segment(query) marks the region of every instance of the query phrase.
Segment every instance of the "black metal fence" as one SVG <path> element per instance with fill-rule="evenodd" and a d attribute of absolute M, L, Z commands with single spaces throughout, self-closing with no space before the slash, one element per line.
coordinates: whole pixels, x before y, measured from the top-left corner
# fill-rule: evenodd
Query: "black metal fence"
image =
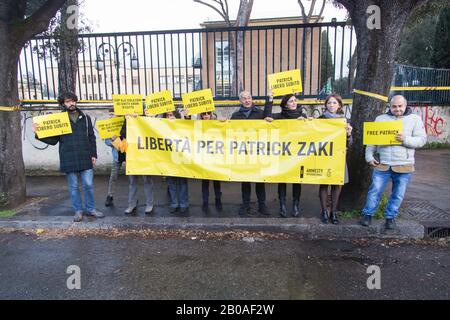
<path fill-rule="evenodd" d="M 402 94 L 409 102 L 413 104 L 444 105 L 449 105 L 450 101 L 450 90 L 434 90 L 435 87 L 450 87 L 450 69 L 437 69 L 421 67 L 417 67 L 404 65 L 396 65 L 393 82 L 393 86 L 409 88 L 426 87 L 424 90 L 403 90 L 395 91 L 396 94 Z"/>
<path fill-rule="evenodd" d="M 136 93 L 144 95 L 163 90 L 171 90 L 177 101 L 183 93 L 211 87 L 215 100 L 237 99 L 240 79 L 243 88 L 251 91 L 254 97 L 267 96 L 267 74 L 294 69 L 301 69 L 303 96 L 307 98 L 320 98 L 334 90 L 346 97 L 351 97 L 351 84 L 348 76 L 353 52 L 356 43 L 354 29 L 344 22 L 258 26 L 238 28 L 215 28 L 107 34 L 87 34 L 79 36 L 80 49 L 77 64 L 61 60 L 57 40 L 39 36 L 26 43 L 20 57 L 18 69 L 19 98 L 30 103 L 41 100 L 54 100 L 58 94 L 60 82 L 68 81 L 68 74 L 75 70 L 75 90 L 81 100 L 110 100 L 115 93 Z M 241 42 L 243 50 L 240 57 L 237 48 Z"/>

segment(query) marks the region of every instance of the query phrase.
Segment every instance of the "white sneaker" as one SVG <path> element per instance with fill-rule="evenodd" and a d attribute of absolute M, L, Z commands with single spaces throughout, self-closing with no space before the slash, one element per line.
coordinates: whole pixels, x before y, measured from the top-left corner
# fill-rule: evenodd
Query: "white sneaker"
<path fill-rule="evenodd" d="M 153 205 L 147 205 L 145 209 L 145 214 L 151 214 L 153 210 Z"/>
<path fill-rule="evenodd" d="M 73 218 L 73 222 L 81 222 L 83 217 L 83 212 L 81 211 L 77 211 L 74 216 Z"/>
<path fill-rule="evenodd" d="M 104 218 L 105 216 L 102 212 L 95 210 L 91 212 L 89 212 L 85 215 L 96 217 L 94 218 Z"/>

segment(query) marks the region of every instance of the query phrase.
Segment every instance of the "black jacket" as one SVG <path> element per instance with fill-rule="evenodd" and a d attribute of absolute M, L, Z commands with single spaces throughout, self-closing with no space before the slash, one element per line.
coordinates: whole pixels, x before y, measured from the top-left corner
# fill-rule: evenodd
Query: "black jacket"
<path fill-rule="evenodd" d="M 239 110 L 233 113 L 231 117 L 232 120 L 250 120 L 250 119 L 254 120 L 259 119 L 263 119 L 267 116 L 265 112 L 259 108 L 255 106 L 250 107 L 251 111 L 248 117 L 246 117 L 245 111 L 249 110 L 241 105 Z M 273 104 L 267 100 L 266 105 L 264 109 L 265 111 L 267 108 L 268 104 Z"/>
<path fill-rule="evenodd" d="M 272 104 L 266 104 L 264 111 L 264 113 L 266 117 L 270 117 L 276 120 L 281 119 L 297 119 L 300 117 L 307 118 L 307 115 L 303 113 L 301 108 L 297 108 L 296 110 L 290 110 L 286 107 L 282 108 L 282 109 L 281 113 L 272 113 Z"/>
<path fill-rule="evenodd" d="M 63 135 L 39 139 L 40 141 L 52 145 L 56 145 L 59 141 L 60 170 L 65 173 L 77 172 L 93 168 L 92 157 L 97 158 L 96 139 L 93 128 L 92 122 L 89 116 L 77 109 L 79 116 L 76 123 L 70 122 L 72 130 L 72 134 Z"/>

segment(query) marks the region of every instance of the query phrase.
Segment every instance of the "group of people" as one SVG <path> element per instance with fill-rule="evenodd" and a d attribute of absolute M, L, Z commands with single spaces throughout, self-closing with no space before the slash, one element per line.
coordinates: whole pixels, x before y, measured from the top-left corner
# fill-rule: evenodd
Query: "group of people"
<path fill-rule="evenodd" d="M 370 145 L 366 146 L 366 162 L 373 168 L 372 181 L 360 222 L 361 226 L 369 226 L 373 215 L 376 211 L 387 182 L 392 179 L 392 192 L 385 211 L 386 229 L 396 228 L 395 220 L 414 169 L 414 150 L 426 144 L 426 135 L 422 119 L 411 111 L 404 96 L 397 95 L 391 98 L 389 112 L 376 118 L 375 122 L 385 122 L 399 120 L 403 121 L 403 131 L 395 137 L 402 144 L 381 146 Z M 83 217 L 82 205 L 77 176 L 81 175 L 87 215 L 102 218 L 104 214 L 95 209 L 93 191 L 93 170 L 97 157 L 95 138 L 91 118 L 75 106 L 78 100 L 75 94 L 67 92 L 58 97 L 58 102 L 69 115 L 72 128 L 72 134 L 39 139 L 43 142 L 54 145 L 59 142 L 60 168 L 66 174 L 73 208 L 75 212 L 74 221 L 79 222 Z M 280 104 L 281 113 L 272 113 L 273 97 L 269 96 L 263 111 L 254 105 L 250 92 L 244 91 L 239 94 L 240 108 L 232 114 L 231 120 L 263 119 L 269 122 L 287 119 L 297 119 L 305 122 L 311 119 L 298 108 L 296 96 L 291 93 L 283 97 Z M 188 188 L 188 179 L 180 177 L 166 177 L 171 213 L 179 212 L 184 213 L 189 209 Z M 329 197 L 330 185 L 319 185 L 319 195 L 321 210 L 321 222 L 338 224 L 337 208 L 342 185 L 331 185 L 331 210 L 328 210 L 327 201 Z M 114 148 L 112 142 L 116 137 L 104 140 L 106 144 L 112 148 L 113 159 L 105 206 L 112 206 L 115 186 L 122 163 L 126 160 L 126 154 Z M 342 98 L 335 93 L 326 98 L 324 111 L 320 118 L 328 119 L 335 118 L 344 118 Z M 129 184 L 128 205 L 124 214 L 131 215 L 136 213 L 138 204 L 137 193 L 137 176 L 128 175 Z M 241 182 L 242 204 L 239 210 L 239 215 L 245 218 L 250 212 L 251 182 Z M 153 181 L 151 176 L 142 176 L 146 201 L 145 214 L 153 213 Z M 255 186 L 259 212 L 264 215 L 270 215 L 266 203 L 265 183 L 256 183 Z M 279 213 L 282 217 L 288 217 L 287 194 L 287 187 L 285 183 L 278 183 Z M 298 217 L 300 213 L 301 184 L 292 184 L 292 216 Z M 202 180 L 202 211 L 208 210 L 210 180 Z M 216 209 L 220 212 L 223 208 L 221 198 L 221 181 L 213 181 Z M 199 114 L 199 120 L 209 120 L 217 118 L 211 111 Z M 185 117 L 176 111 L 164 113 L 162 117 L 171 119 Z M 352 143 L 352 127 L 348 123 L 346 129 L 348 149 Z M 126 139 L 126 119 L 120 133 L 120 139 Z M 345 183 L 349 182 L 347 166 L 345 166 Z M 36 132 L 36 124 L 33 128 Z"/>

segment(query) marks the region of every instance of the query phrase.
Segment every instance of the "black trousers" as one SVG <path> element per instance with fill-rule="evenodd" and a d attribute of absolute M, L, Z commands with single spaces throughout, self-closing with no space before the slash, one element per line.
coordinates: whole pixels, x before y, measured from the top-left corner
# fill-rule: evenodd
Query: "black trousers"
<path fill-rule="evenodd" d="M 293 200 L 295 200 L 299 201 L 301 193 L 301 184 L 292 184 L 292 188 Z M 280 200 L 282 199 L 286 199 L 286 191 L 287 187 L 285 183 L 279 183 L 278 186 L 278 195 Z"/>
<path fill-rule="evenodd" d="M 202 180 L 202 193 L 203 203 L 207 203 L 209 198 L 209 184 L 210 180 Z M 220 181 L 213 180 L 213 184 L 215 196 L 216 199 L 221 198 L 221 186 Z"/>
<path fill-rule="evenodd" d="M 251 190 L 251 183 L 249 182 L 242 182 L 241 187 L 242 185 L 242 197 L 243 203 L 244 205 L 249 206 L 250 202 Z M 263 183 L 255 183 L 256 187 L 256 193 L 258 201 L 260 205 L 265 203 L 266 198 L 265 189 L 265 184 Z"/>

